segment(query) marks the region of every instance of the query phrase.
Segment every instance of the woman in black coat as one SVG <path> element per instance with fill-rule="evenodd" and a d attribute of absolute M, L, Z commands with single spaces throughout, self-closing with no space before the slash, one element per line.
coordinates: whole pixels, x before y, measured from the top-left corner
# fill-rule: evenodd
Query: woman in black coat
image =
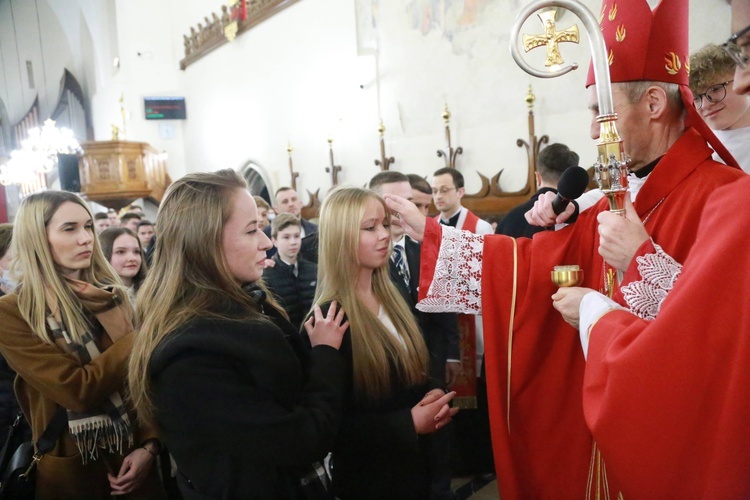
<path fill-rule="evenodd" d="M 315 467 L 330 448 L 340 422 L 343 363 L 338 350 L 347 324 L 343 322 L 343 312 L 333 307 L 325 318 L 319 310 L 305 325 L 313 350 L 307 354 L 299 336 L 280 309 L 256 282 L 260 280 L 269 240 L 257 227 L 257 208 L 239 174 L 226 170 L 214 173 L 187 175 L 170 186 L 156 219 L 161 233 L 150 273 L 138 295 L 137 313 L 140 329 L 132 354 L 129 376 L 132 397 L 144 418 L 155 420 L 177 464 L 180 489 L 185 498 L 309 498 L 311 494 L 326 497 L 320 467 Z"/>

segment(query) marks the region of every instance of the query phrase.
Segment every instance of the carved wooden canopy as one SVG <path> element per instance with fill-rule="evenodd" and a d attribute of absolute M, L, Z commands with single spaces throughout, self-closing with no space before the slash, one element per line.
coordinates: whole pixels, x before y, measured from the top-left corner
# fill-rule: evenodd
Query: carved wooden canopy
<path fill-rule="evenodd" d="M 228 34 L 228 29 L 232 23 L 236 22 L 236 30 L 232 29 L 230 38 L 237 36 L 250 29 L 284 9 L 295 3 L 299 0 L 245 0 L 246 17 L 243 19 L 233 14 L 227 5 L 223 5 L 220 13 L 212 13 L 210 19 L 207 15 L 203 21 L 190 29 L 190 33 L 183 35 L 183 41 L 185 57 L 180 62 L 180 69 L 185 70 L 188 66 L 224 44 L 229 43 Z M 237 5 L 242 3 L 238 0 Z"/>

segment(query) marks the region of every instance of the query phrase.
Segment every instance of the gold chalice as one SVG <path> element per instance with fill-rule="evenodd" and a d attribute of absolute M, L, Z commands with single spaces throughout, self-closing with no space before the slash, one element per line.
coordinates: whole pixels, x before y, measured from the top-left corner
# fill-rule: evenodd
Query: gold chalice
<path fill-rule="evenodd" d="M 555 266 L 553 271 L 551 273 L 551 281 L 559 287 L 571 287 L 580 285 L 583 280 L 583 270 L 577 265 L 565 265 L 561 266 Z"/>

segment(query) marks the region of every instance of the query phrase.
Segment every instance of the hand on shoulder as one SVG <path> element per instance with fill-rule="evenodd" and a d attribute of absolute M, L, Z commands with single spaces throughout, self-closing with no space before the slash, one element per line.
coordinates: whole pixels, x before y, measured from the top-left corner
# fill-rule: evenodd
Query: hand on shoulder
<path fill-rule="evenodd" d="M 309 337 L 311 345 L 314 347 L 318 345 L 327 345 L 339 350 L 344 334 L 349 326 L 349 322 L 344 320 L 344 310 L 338 306 L 337 301 L 332 301 L 325 316 L 319 306 L 315 306 L 313 313 L 303 325 Z"/>

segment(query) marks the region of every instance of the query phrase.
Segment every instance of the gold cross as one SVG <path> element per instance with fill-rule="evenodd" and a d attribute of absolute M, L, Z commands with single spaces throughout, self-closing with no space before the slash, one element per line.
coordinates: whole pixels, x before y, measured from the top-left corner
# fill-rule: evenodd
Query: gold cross
<path fill-rule="evenodd" d="M 523 40 L 524 50 L 527 52 L 539 46 L 546 45 L 547 57 L 544 66 L 549 67 L 555 65 L 560 65 L 564 63 L 558 48 L 558 43 L 567 42 L 579 43 L 579 33 L 577 25 L 575 25 L 559 32 L 555 30 L 555 10 L 549 10 L 538 13 L 538 16 L 544 26 L 544 33 L 536 35 L 523 35 Z"/>

